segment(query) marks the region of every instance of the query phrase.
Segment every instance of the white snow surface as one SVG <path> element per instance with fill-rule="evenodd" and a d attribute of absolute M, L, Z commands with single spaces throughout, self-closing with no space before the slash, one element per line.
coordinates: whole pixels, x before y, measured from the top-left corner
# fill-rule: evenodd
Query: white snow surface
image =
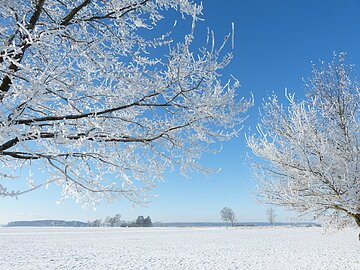
<path fill-rule="evenodd" d="M 20 227 L 16 228 L 0 228 L 0 270 L 53 269 L 152 269 L 260 269 L 312 269 L 340 270 L 345 269 L 360 270 L 360 242 L 358 238 L 359 231 L 355 229 L 349 229 L 337 232 L 326 232 L 323 228 L 309 227 L 292 227 L 216 228 L 41 228 Z"/>

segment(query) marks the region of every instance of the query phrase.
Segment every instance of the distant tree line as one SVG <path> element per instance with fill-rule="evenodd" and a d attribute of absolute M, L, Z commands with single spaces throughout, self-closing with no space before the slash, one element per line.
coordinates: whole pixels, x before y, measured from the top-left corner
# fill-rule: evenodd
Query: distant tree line
<path fill-rule="evenodd" d="M 103 222 L 101 219 L 97 219 L 93 221 L 88 221 L 87 224 L 88 227 L 152 227 L 153 225 L 151 218 L 148 215 L 145 219 L 144 216 L 138 216 L 136 220 L 134 221 L 127 221 L 121 220 L 121 214 L 117 214 L 113 217 L 111 217 L 107 216 Z"/>
<path fill-rule="evenodd" d="M 79 221 L 74 221 L 56 220 L 35 220 L 31 221 L 13 221 L 8 223 L 7 226 L 10 227 L 22 227 L 26 226 L 37 227 L 50 227 L 54 226 L 59 227 L 86 227 L 87 223 Z"/>

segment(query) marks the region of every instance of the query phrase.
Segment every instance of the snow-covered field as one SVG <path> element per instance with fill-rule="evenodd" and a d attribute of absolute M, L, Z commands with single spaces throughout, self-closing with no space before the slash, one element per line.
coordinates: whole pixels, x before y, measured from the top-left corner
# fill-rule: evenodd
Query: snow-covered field
<path fill-rule="evenodd" d="M 0 270 L 47 269 L 136 269 L 184 269 L 188 270 L 195 269 L 277 269 L 324 269 L 328 270 L 355 269 L 360 270 L 360 243 L 357 236 L 359 231 L 351 229 L 333 233 L 325 233 L 323 228 L 262 227 L 264 228 L 236 228 L 232 229 L 218 228 L 0 228 Z"/>

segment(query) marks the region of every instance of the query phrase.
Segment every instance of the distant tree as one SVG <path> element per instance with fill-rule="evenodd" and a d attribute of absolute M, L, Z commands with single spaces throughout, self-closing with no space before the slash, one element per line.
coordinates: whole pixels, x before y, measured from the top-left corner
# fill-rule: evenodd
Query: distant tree
<path fill-rule="evenodd" d="M 97 219 L 95 220 L 91 222 L 92 221 L 87 221 L 88 226 L 91 227 L 99 227 L 103 224 L 102 223 L 101 219 Z"/>
<path fill-rule="evenodd" d="M 104 221 L 103 225 L 106 227 L 112 226 L 110 224 L 110 221 L 111 217 L 109 216 L 107 216 Z"/>
<path fill-rule="evenodd" d="M 148 217 L 144 219 L 144 221 L 143 226 L 146 227 L 151 227 L 152 225 L 152 221 L 149 215 Z"/>
<path fill-rule="evenodd" d="M 143 216 L 138 216 L 135 222 L 135 225 L 138 227 L 142 227 L 144 226 L 144 222 L 145 220 Z"/>
<path fill-rule="evenodd" d="M 117 227 L 121 226 L 121 216 L 120 214 L 116 214 L 115 216 L 109 219 L 110 228 L 111 227 Z"/>
<path fill-rule="evenodd" d="M 96 219 L 94 222 L 94 227 L 101 227 L 102 223 L 102 220 L 100 219 Z"/>
<path fill-rule="evenodd" d="M 274 225 L 275 224 L 275 220 L 276 216 L 275 211 L 271 206 L 269 209 L 268 208 L 266 212 L 267 218 L 267 219 L 271 225 Z"/>
<path fill-rule="evenodd" d="M 327 224 L 331 223 L 340 227 L 344 226 L 348 223 L 354 221 L 360 226 L 360 92 L 359 83 L 353 73 L 352 66 L 345 64 L 345 56 L 342 52 L 328 64 L 324 64 L 319 68 L 314 67 L 312 77 L 306 84 L 307 89 L 306 96 L 303 100 L 296 100 L 294 94 L 286 94 L 288 105 L 284 107 L 275 95 L 271 97 L 264 103 L 261 114 L 261 121 L 258 129 L 259 133 L 247 137 L 248 145 L 256 156 L 265 160 L 260 162 L 254 162 L 254 173 L 258 180 L 258 193 L 261 200 L 297 211 L 300 215 L 311 214 L 316 218 L 322 218 Z"/>
<path fill-rule="evenodd" d="M 224 207 L 221 211 L 220 213 L 221 215 L 221 219 L 226 223 L 230 222 L 231 224 L 231 226 L 233 226 L 235 221 L 236 221 L 236 217 L 235 214 L 232 209 L 228 207 Z"/>

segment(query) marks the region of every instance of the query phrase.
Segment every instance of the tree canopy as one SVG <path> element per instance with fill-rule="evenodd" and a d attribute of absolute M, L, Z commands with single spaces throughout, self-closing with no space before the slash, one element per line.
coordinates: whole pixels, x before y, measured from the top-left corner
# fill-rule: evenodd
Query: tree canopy
<path fill-rule="evenodd" d="M 233 226 L 236 219 L 236 216 L 234 212 L 231 208 L 227 207 L 224 207 L 220 212 L 221 218 L 225 223 L 230 222 L 231 224 L 231 226 Z"/>
<path fill-rule="evenodd" d="M 62 198 L 72 197 L 87 207 L 103 198 L 110 199 L 124 197 L 135 203 L 145 202 L 147 194 L 161 178 L 167 168 L 180 168 L 182 172 L 203 169 L 197 162 L 203 153 L 211 150 L 210 144 L 229 139 L 238 134 L 243 118 L 241 114 L 253 103 L 237 97 L 236 92 L 239 84 L 235 78 L 224 82 L 220 80 L 221 73 L 233 56 L 224 49 L 230 35 L 216 48 L 210 34 L 205 46 L 194 52 L 189 48 L 193 46 L 195 26 L 202 11 L 202 6 L 187 0 L 116 0 L 112 1 L 94 0 L 59 1 L 55 0 L 4 0 L 0 13 L 0 196 L 16 196 L 52 183 L 62 187 Z M 192 27 L 179 44 L 173 41 L 171 31 L 160 34 L 157 25 L 171 8 L 193 21 Z M 18 191 L 10 189 L 6 184 L 6 179 L 27 179 L 28 189 Z M 47 181 L 39 182 L 33 175 L 31 168 L 46 175 Z M 148 31 L 156 32 L 156 37 L 149 38 Z"/>

